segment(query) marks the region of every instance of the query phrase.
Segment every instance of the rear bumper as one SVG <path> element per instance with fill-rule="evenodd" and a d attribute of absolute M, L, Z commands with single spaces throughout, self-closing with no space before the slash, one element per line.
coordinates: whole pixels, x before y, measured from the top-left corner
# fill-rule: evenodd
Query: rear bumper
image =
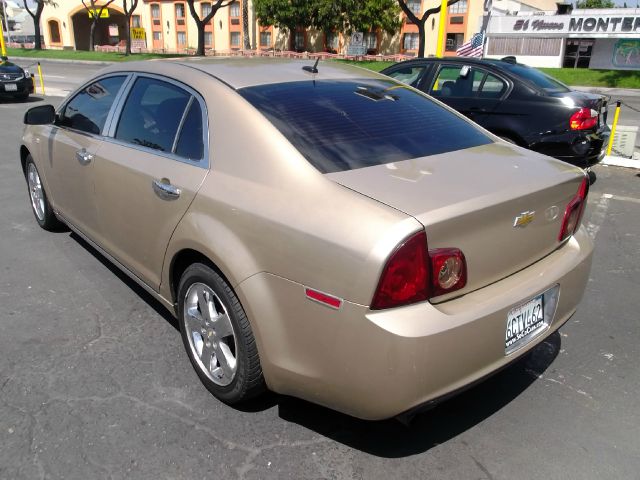
<path fill-rule="evenodd" d="M 575 312 L 588 280 L 593 244 L 582 227 L 564 246 L 533 265 L 507 278 L 459 298 L 436 305 L 427 302 L 385 311 L 371 311 L 365 306 L 345 302 L 338 311 L 305 299 L 302 285 L 270 274 L 255 275 L 238 286 L 238 293 L 253 325 L 267 383 L 273 391 L 303 398 L 358 417 L 373 420 L 391 417 L 457 391 L 502 368 L 528 351 L 557 329 Z M 555 313 L 548 329 L 531 342 L 507 356 L 504 343 L 507 314 L 509 310 L 558 284 L 559 296 Z"/>
<path fill-rule="evenodd" d="M 533 150 L 577 166 L 582 168 L 586 168 L 596 164 L 604 157 L 604 149 L 608 140 L 609 135 L 609 131 L 608 127 L 604 127 L 595 132 L 570 132 L 545 136 L 529 146 Z"/>

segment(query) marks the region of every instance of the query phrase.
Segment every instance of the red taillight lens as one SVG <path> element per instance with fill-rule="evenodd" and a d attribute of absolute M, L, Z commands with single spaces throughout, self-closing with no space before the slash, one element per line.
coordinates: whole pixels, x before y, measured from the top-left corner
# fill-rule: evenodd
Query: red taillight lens
<path fill-rule="evenodd" d="M 466 284 L 467 277 L 466 268 L 466 261 L 462 252 L 456 248 L 443 248 L 429 251 L 432 275 L 431 282 L 432 290 L 431 297 L 433 297 L 463 288 Z"/>
<path fill-rule="evenodd" d="M 582 182 L 575 197 L 570 201 L 566 208 L 558 240 L 561 242 L 572 235 L 578 230 L 586 204 L 586 199 L 588 194 L 589 184 L 588 179 L 585 177 Z"/>
<path fill-rule="evenodd" d="M 427 300 L 433 297 L 463 288 L 466 284 L 466 262 L 464 256 L 460 250 L 455 248 L 445 248 L 428 250 L 426 233 L 422 231 L 414 235 L 404 242 L 393 252 L 384 268 L 375 294 L 371 304 L 372 310 L 391 308 Z"/>
<path fill-rule="evenodd" d="M 581 108 L 570 117 L 570 128 L 573 130 L 585 130 L 594 128 L 597 126 L 598 114 L 595 110 L 587 108 Z"/>
<path fill-rule="evenodd" d="M 388 260 L 383 271 L 371 305 L 371 309 L 385 309 L 429 299 L 429 267 L 427 251 L 427 242 L 426 233 L 422 231 L 412 236 L 397 248 Z"/>

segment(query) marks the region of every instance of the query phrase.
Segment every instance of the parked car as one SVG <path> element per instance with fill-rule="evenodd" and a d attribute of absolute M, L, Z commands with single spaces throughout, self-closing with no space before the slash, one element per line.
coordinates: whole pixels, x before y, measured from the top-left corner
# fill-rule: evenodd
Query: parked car
<path fill-rule="evenodd" d="M 234 404 L 268 389 L 310 400 L 364 419 L 382 419 L 431 403 L 482 378 L 522 356 L 556 330 L 575 312 L 588 280 L 593 246 L 581 222 L 589 185 L 583 170 L 501 141 L 457 113 L 387 77 L 338 63 L 321 64 L 316 70 L 305 62 L 267 59 L 200 59 L 133 63 L 108 67 L 68 97 L 59 107 L 38 106 L 27 111 L 20 156 L 36 221 L 45 229 L 54 230 L 64 222 L 164 304 L 177 317 L 186 351 L 203 384 L 220 400 Z"/>
<path fill-rule="evenodd" d="M 606 124 L 607 96 L 573 90 L 539 70 L 517 63 L 513 57 L 500 60 L 461 58 L 425 58 L 406 61 L 387 67 L 382 73 L 421 90 L 460 112 L 491 132 L 510 142 L 585 168 L 600 161 L 604 154 L 603 146 L 608 137 L 609 129 Z"/>
<path fill-rule="evenodd" d="M 0 98 L 16 98 L 22 100 L 26 100 L 30 94 L 34 91 L 33 83 L 29 73 L 4 57 L 0 61 Z"/>

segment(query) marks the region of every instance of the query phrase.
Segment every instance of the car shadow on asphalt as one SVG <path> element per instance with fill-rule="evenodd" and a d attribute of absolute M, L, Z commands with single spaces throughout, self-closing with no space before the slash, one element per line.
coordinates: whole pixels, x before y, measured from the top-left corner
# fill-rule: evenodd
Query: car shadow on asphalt
<path fill-rule="evenodd" d="M 4 98 L 0 99 L 0 104 L 16 104 L 31 103 L 35 103 L 40 102 L 44 100 L 44 97 L 34 96 L 35 95 L 31 95 L 26 99 L 8 98 Z"/>
<path fill-rule="evenodd" d="M 395 418 L 382 421 L 366 421 L 296 398 L 269 392 L 234 408 L 244 412 L 260 412 L 277 407 L 279 417 L 288 422 L 294 423 L 347 446 L 375 456 L 387 458 L 399 458 L 426 452 L 432 448 L 448 441 L 486 420 L 520 395 L 550 367 L 561 350 L 561 335 L 556 331 L 522 358 L 492 376 L 469 389 L 413 417 Z M 163 305 L 113 264 L 96 249 L 72 231 L 69 235 L 81 245 L 179 332 L 178 322 Z"/>

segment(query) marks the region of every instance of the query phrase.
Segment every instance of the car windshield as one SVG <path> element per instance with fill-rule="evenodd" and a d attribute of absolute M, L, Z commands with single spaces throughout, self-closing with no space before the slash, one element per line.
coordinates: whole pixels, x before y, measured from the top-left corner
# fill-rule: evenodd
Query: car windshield
<path fill-rule="evenodd" d="M 524 78 L 538 87 L 548 93 L 561 93 L 570 91 L 570 89 L 565 85 L 539 70 L 520 64 L 511 64 L 507 62 L 503 62 L 499 65 L 507 70 L 520 77 Z"/>
<path fill-rule="evenodd" d="M 324 173 L 348 170 L 454 151 L 491 143 L 491 139 L 478 128 L 424 96 L 405 86 L 390 80 L 364 79 L 360 81 L 316 80 L 264 85 L 241 89 L 239 93 L 272 122 L 315 168 Z"/>

